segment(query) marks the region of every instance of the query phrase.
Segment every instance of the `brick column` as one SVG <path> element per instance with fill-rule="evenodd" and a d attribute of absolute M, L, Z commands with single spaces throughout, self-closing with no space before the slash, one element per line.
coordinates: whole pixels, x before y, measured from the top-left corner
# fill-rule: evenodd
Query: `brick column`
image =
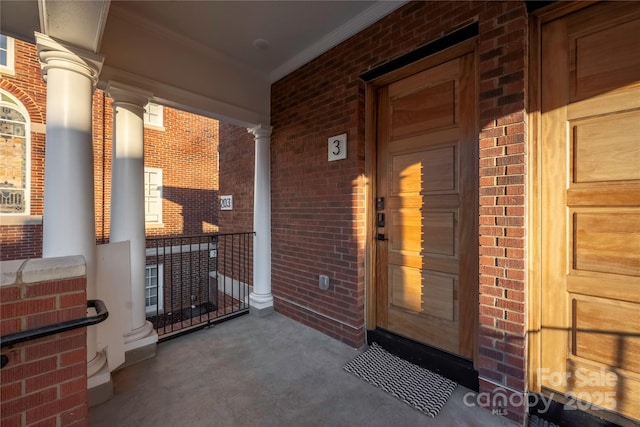
<path fill-rule="evenodd" d="M 480 392 L 492 397 L 487 402 L 501 402 L 488 408 L 519 422 L 525 421 L 528 408 L 526 400 L 527 386 L 526 281 L 526 208 L 527 122 L 525 81 L 527 73 L 526 54 L 527 50 L 528 22 L 524 2 L 486 2 L 483 6 L 480 22 L 479 56 L 480 112 L 479 159 L 479 269 L 479 327 L 477 368 L 479 372 Z"/>

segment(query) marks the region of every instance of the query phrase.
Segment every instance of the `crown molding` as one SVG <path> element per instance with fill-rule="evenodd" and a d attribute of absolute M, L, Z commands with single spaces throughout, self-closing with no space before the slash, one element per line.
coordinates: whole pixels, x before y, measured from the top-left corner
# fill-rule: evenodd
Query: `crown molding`
<path fill-rule="evenodd" d="M 274 70 L 269 75 L 269 82 L 273 83 L 277 81 L 341 43 L 394 11 L 408 2 L 407 0 L 394 0 L 390 1 L 380 1 L 362 12 L 346 23 L 311 45 L 304 50 L 288 60 Z"/>

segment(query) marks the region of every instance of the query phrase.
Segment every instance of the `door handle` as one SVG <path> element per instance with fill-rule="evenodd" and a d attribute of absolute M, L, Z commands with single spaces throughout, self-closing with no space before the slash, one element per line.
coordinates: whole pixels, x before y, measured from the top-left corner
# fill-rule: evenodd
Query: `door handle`
<path fill-rule="evenodd" d="M 376 220 L 377 227 L 385 227 L 385 214 L 383 213 L 378 213 L 377 216 L 377 222 Z"/>

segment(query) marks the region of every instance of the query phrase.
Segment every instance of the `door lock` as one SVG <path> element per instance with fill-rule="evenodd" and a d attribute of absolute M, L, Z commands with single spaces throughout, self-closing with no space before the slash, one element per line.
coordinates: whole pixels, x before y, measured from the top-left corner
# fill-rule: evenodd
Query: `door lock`
<path fill-rule="evenodd" d="M 385 227 L 385 214 L 383 213 L 378 213 L 377 216 L 377 222 L 376 220 L 377 227 Z"/>

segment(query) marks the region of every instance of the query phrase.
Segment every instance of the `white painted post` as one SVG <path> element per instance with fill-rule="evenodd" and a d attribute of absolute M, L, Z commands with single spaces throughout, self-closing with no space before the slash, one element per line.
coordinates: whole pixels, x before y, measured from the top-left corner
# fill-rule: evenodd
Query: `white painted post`
<path fill-rule="evenodd" d="M 92 96 L 103 62 L 102 56 L 54 40 L 44 34 L 36 33 L 37 50 L 43 76 L 47 84 L 46 113 L 45 184 L 43 226 L 43 258 L 74 255 L 84 255 L 87 271 L 87 299 L 96 298 L 96 254 L 94 188 L 94 159 L 92 135 Z M 95 326 L 87 330 L 87 352 L 89 384 L 93 380 L 99 384 L 110 381 L 109 373 L 97 375 L 105 366 L 106 358 L 102 352 L 97 353 L 97 339 Z"/>
<path fill-rule="evenodd" d="M 125 352 L 157 342 L 157 335 L 151 323 L 146 321 L 145 302 L 145 277 L 146 251 L 144 197 L 144 107 L 152 96 L 150 92 L 117 82 L 109 82 L 106 92 L 113 100 L 113 122 L 112 175 L 110 229 L 110 243 L 130 241 L 130 260 L 131 286 L 129 298 L 125 298 L 126 316 L 124 323 Z"/>
<path fill-rule="evenodd" d="M 271 127 L 261 125 L 247 130 L 255 137 L 254 203 L 254 230 L 256 234 L 254 238 L 253 263 L 253 290 L 250 294 L 250 313 L 260 317 L 270 314 L 274 309 L 271 288 L 271 201 L 270 178 L 270 145 Z"/>

